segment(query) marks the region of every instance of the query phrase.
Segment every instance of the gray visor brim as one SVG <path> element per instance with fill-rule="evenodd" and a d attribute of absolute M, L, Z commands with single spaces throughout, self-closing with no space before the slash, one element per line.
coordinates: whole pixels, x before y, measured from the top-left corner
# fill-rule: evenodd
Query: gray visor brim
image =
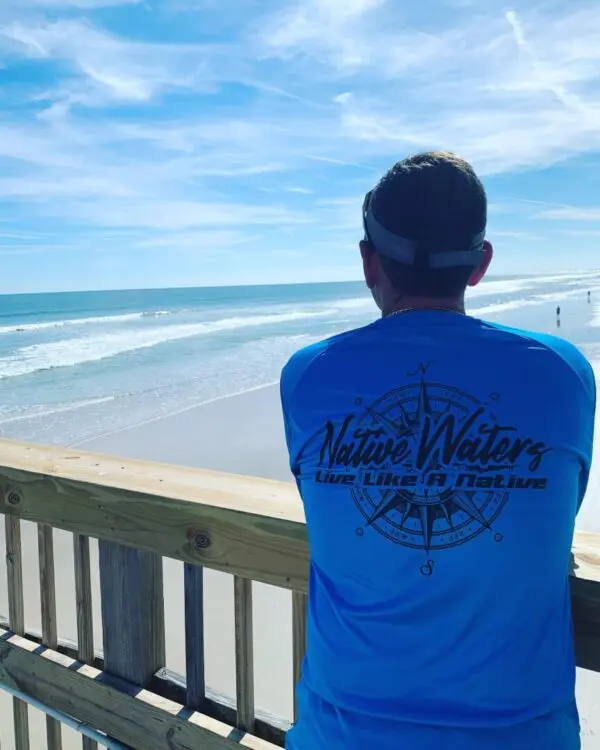
<path fill-rule="evenodd" d="M 405 265 L 414 266 L 418 251 L 420 256 L 423 251 L 419 251 L 416 242 L 392 233 L 380 224 L 369 209 L 366 214 L 365 219 L 367 231 L 376 251 L 389 258 Z M 426 266 L 430 268 L 475 267 L 483 260 L 485 230 L 474 236 L 468 249 L 436 252 L 425 252 L 426 260 Z"/>

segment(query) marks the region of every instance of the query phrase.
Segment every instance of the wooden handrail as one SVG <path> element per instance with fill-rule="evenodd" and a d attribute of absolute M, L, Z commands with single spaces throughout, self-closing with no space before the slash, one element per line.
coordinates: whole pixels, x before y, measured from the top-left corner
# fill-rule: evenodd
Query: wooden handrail
<path fill-rule="evenodd" d="M 139 750 L 166 749 L 173 732 L 192 745 L 221 748 L 240 746 L 270 749 L 283 742 L 280 729 L 257 718 L 254 697 L 252 614 L 252 581 L 260 581 L 293 590 L 293 677 L 299 677 L 304 650 L 308 571 L 308 545 L 301 501 L 293 484 L 24 443 L 0 440 L 0 510 L 6 520 L 10 631 L 0 635 L 0 684 L 26 686 L 26 693 L 57 711 L 75 706 L 77 717 Z M 203 654 L 203 567 L 234 574 L 234 592 L 237 700 L 229 728 L 220 721 L 206 695 Z M 600 672 L 600 535 L 577 532 L 573 547 L 571 578 L 572 604 L 578 665 Z M 164 667 L 164 616 L 161 556 L 184 560 L 187 684 L 172 705 L 166 695 L 157 696 L 145 689 L 156 683 L 156 671 Z M 79 667 L 57 647 L 53 593 L 52 528 L 73 532 L 79 642 L 75 655 L 87 666 Z M 20 538 L 20 520 L 35 521 L 39 526 L 43 616 L 43 652 L 27 633 L 24 622 Z M 101 675 L 94 666 L 88 537 L 99 538 L 105 661 Z M 15 724 L 18 750 L 28 749 L 27 707 L 15 698 Z M 59 727 L 48 721 L 49 747 L 60 748 Z M 132 712 L 129 720 L 108 709 L 118 701 L 121 710 Z M 155 728 L 150 741 L 142 735 L 147 721 Z M 178 716 L 183 702 L 191 718 Z M 47 681 L 38 683 L 32 675 L 47 674 Z M 84 750 L 93 750 L 94 742 L 84 740 Z"/>
<path fill-rule="evenodd" d="M 37 644 L 0 628 L 0 683 L 18 687 L 32 697 L 50 707 L 68 714 L 122 741 L 136 750 L 168 750 L 175 747 L 187 750 L 202 748 L 209 750 L 232 750 L 242 747 L 258 750 L 276 750 L 271 744 L 254 737 L 231 737 L 231 727 L 199 712 L 183 713 L 182 706 L 107 674 L 89 665 L 82 665 L 65 655 L 49 649 L 40 649 Z"/>
<path fill-rule="evenodd" d="M 307 590 L 308 552 L 302 507 L 295 488 L 292 484 L 94 454 L 58 448 L 1 440 L 0 445 L 0 512 L 76 533 L 125 545 L 293 590 Z"/>
<path fill-rule="evenodd" d="M 0 439 L 0 512 L 53 527 L 150 551 L 173 558 L 299 591 L 307 591 L 308 551 L 303 510 L 294 484 L 177 466 Z M 600 583 L 600 534 L 576 532 L 573 550 L 575 563 L 571 574 L 576 579 Z"/>

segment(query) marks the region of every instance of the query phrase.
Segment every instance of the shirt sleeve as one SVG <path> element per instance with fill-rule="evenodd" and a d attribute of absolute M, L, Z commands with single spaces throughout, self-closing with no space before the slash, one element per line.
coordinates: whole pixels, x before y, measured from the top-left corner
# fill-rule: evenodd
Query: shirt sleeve
<path fill-rule="evenodd" d="M 597 389 L 594 371 L 591 365 L 586 362 L 584 384 L 589 395 L 588 400 L 588 412 L 589 416 L 586 422 L 586 428 L 584 436 L 582 437 L 584 458 L 580 475 L 579 488 L 579 494 L 577 510 L 579 511 L 585 496 L 587 490 L 593 456 L 594 433 L 595 423 L 595 413 L 597 401 Z"/>
<path fill-rule="evenodd" d="M 327 348 L 329 342 L 323 341 L 302 349 L 294 354 L 283 369 L 280 380 L 280 393 L 286 442 L 288 450 L 291 470 L 294 476 L 298 478 L 300 470 L 298 457 L 301 451 L 302 431 L 297 421 L 309 408 L 306 398 L 307 389 L 305 388 L 308 370 L 315 361 Z"/>
<path fill-rule="evenodd" d="M 285 437 L 288 453 L 291 458 L 292 445 L 293 441 L 291 421 L 291 417 L 288 410 L 287 393 L 285 379 L 285 370 L 284 370 L 281 377 L 280 384 L 280 396 L 282 411 L 284 430 Z"/>
<path fill-rule="evenodd" d="M 280 394 L 282 409 L 285 437 L 289 456 L 290 468 L 293 475 L 297 477 L 299 472 L 296 459 L 298 450 L 297 447 L 298 437 L 293 414 L 294 404 L 294 399 L 297 389 L 297 385 L 304 371 L 302 364 L 302 352 L 293 356 L 283 369 L 280 382 Z"/>

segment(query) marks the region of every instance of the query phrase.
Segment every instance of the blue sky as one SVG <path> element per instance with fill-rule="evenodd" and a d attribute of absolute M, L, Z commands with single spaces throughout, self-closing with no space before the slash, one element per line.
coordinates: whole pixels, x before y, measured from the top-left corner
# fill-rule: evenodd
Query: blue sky
<path fill-rule="evenodd" d="M 496 247 L 495 273 L 538 272 L 600 267 L 600 14 L 595 0 L 501 2 L 454 0 L 0 0 L 0 292 L 350 279 L 360 277 L 356 248 L 363 194 L 394 161 L 412 152 L 433 148 L 453 149 L 470 160 L 485 179 L 490 199 L 489 237 Z"/>

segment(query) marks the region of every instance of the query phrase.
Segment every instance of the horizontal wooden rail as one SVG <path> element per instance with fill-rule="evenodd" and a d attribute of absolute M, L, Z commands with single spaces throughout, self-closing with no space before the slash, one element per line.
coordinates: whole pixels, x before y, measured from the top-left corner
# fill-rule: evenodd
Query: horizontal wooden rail
<path fill-rule="evenodd" d="M 305 591 L 307 587 L 308 552 L 303 513 L 296 489 L 292 484 L 93 454 L 54 447 L 0 440 L 0 484 L 2 488 L 0 512 L 80 534 L 114 542 L 286 588 Z"/>
<path fill-rule="evenodd" d="M 234 750 L 238 748 L 250 748 L 254 750 L 275 750 L 275 746 L 252 735 L 246 734 L 203 714 L 192 711 L 185 712 L 182 706 L 106 674 L 89 665 L 82 665 L 65 655 L 49 649 L 40 648 L 38 644 L 22 637 L 0 629 L 0 682 L 20 691 L 51 708 L 71 715 L 129 746 L 135 750 L 163 750 L 176 747 L 180 750 Z"/>
<path fill-rule="evenodd" d="M 302 507 L 293 484 L 133 460 L 44 446 L 1 440 L 0 445 L 0 509 L 9 519 L 20 518 L 149 551 L 177 559 L 303 592 L 307 591 L 308 547 Z M 578 665 L 600 672 L 600 535 L 578 533 L 573 547 L 572 596 Z"/>
<path fill-rule="evenodd" d="M 188 702 L 188 689 L 185 676 L 164 667 L 153 679 L 147 689 L 158 697 L 194 709 Z M 219 692 L 207 686 L 205 699 L 202 708 L 202 713 L 217 720 L 233 729 L 236 725 L 237 717 L 236 698 Z M 290 727 L 290 722 L 261 709 L 257 709 L 254 735 L 280 748 L 284 745 L 285 735 Z M 87 664 L 94 667 L 99 673 L 106 670 L 101 652 L 96 652 L 90 660 L 79 658 L 77 644 L 72 640 L 59 638 L 57 650 L 60 654 L 69 658 L 73 664 Z M 26 630 L 24 639 L 37 645 L 38 649 L 43 646 L 41 630 Z M 10 631 L 8 618 L 0 614 L 0 631 Z"/>

